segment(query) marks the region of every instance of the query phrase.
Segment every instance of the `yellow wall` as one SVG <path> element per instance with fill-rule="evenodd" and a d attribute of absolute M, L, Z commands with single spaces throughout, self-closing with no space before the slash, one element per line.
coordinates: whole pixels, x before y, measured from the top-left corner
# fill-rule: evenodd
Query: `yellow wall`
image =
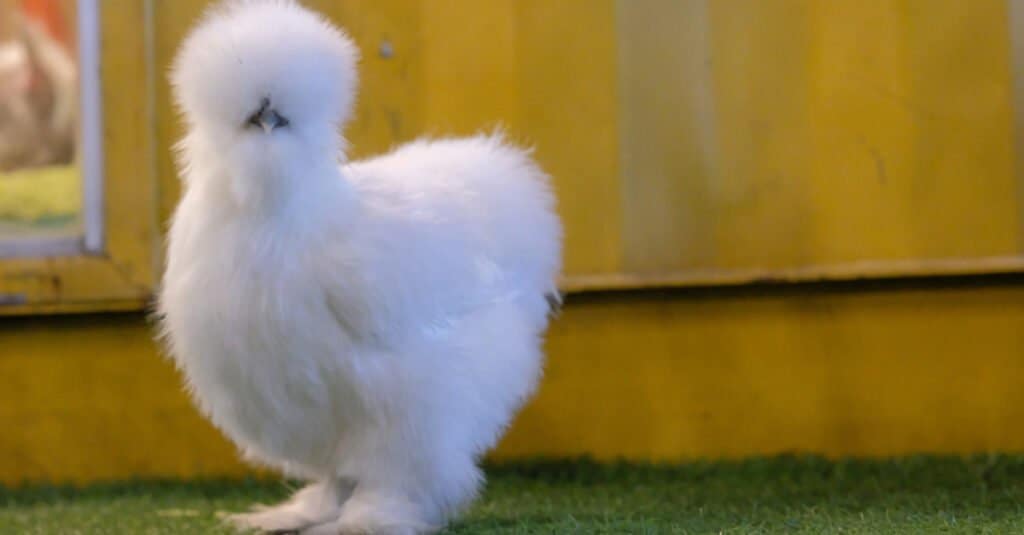
<path fill-rule="evenodd" d="M 1015 171 L 1011 29 L 1005 0 L 625 0 L 617 3 L 622 161 L 624 271 L 656 277 L 670 271 L 685 280 L 717 279 L 736 272 L 831 271 L 844 264 L 855 272 L 887 266 L 894 272 L 926 273 L 941 259 L 962 259 L 966 266 L 983 267 L 986 258 L 1019 254 L 1021 241 L 1019 179 Z M 875 267 L 853 265 L 866 260 Z"/>
<path fill-rule="evenodd" d="M 538 396 L 524 411 L 497 452 L 498 457 L 591 454 L 600 458 L 681 459 L 801 451 L 840 455 L 883 455 L 923 452 L 1023 451 L 1024 435 L 1024 288 L 1010 285 L 948 288 L 801 288 L 575 296 L 550 333 L 547 373 Z M 150 330 L 139 315 L 6 319 L 0 323 L 0 423 L 0 484 L 26 480 L 88 480 L 154 476 L 234 475 L 243 472 L 232 449 L 198 415 L 182 393 L 173 366 L 157 356 Z"/>
<path fill-rule="evenodd" d="M 566 230 L 566 289 L 741 283 L 768 278 L 781 280 L 1024 270 L 1021 185 L 1017 172 L 1013 26 L 1007 0 L 831 0 L 347 0 L 306 0 L 350 31 L 363 53 L 357 113 L 347 132 L 356 157 L 374 154 L 420 135 L 464 135 L 503 125 L 513 139 L 536 147 L 536 157 L 553 177 Z M 154 64 L 164 73 L 180 41 L 209 0 L 178 0 L 154 3 Z M 157 84 L 157 147 L 168 147 L 181 133 L 165 83 Z M 165 216 L 176 197 L 173 165 L 167 150 L 156 151 Z M 381 44 L 389 43 L 394 55 L 381 57 Z"/>
<path fill-rule="evenodd" d="M 893 0 L 885 2 L 792 0 L 308 0 L 347 26 L 364 51 L 361 96 L 350 135 L 358 157 L 422 134 L 465 134 L 503 122 L 514 138 L 537 145 L 537 156 L 554 177 L 567 230 L 567 289 L 597 289 L 746 283 L 756 279 L 846 278 L 1022 270 L 1021 203 L 1016 136 L 1013 33 L 1005 0 Z M 550 333 L 548 373 L 540 393 L 509 433 L 496 455 L 579 455 L 657 459 L 736 456 L 797 450 L 842 455 L 1024 450 L 1024 284 L 1004 277 L 984 284 L 953 281 L 659 290 L 575 295 Z M 201 419 L 184 396 L 173 368 L 160 357 L 140 311 L 112 315 L 0 318 L 0 482 L 239 474 L 243 471 L 231 447 Z M 137 307 L 152 291 L 160 259 L 160 229 L 178 196 L 169 147 L 181 132 L 163 75 L 183 34 L 206 1 L 110 0 L 103 13 L 106 121 L 108 256 L 0 261 L 0 292 L 29 295 L 25 311 Z M 394 48 L 390 59 L 375 53 L 384 40 Z"/>

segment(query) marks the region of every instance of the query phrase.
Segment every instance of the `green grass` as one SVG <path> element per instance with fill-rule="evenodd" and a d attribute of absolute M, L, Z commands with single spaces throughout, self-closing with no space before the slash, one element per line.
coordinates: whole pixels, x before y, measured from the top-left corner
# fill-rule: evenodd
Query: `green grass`
<path fill-rule="evenodd" d="M 586 461 L 543 461 L 489 466 L 490 485 L 479 503 L 446 534 L 498 534 L 606 533 L 611 534 L 725 533 L 734 534 L 767 533 L 845 534 L 1024 533 L 1024 457 L 992 456 L 966 459 L 919 457 L 888 461 L 828 461 L 811 457 L 785 457 L 734 462 L 713 462 L 666 466 L 626 464 L 598 464 Z M 284 483 L 251 480 L 240 482 L 139 482 L 98 485 L 80 489 L 44 487 L 0 490 L 0 533 L 163 534 L 230 533 L 217 521 L 217 511 L 241 511 L 254 502 L 272 502 L 286 496 L 289 490 Z"/>

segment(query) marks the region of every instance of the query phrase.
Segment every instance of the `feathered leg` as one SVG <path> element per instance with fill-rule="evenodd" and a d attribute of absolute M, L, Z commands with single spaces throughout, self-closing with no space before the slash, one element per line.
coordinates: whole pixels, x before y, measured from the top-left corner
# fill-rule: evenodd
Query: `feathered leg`
<path fill-rule="evenodd" d="M 227 520 L 240 530 L 257 530 L 267 532 L 292 532 L 336 518 L 340 513 L 343 504 L 352 492 L 351 483 L 341 481 L 312 483 L 297 492 L 289 500 L 274 506 L 255 506 L 252 512 L 230 515 Z"/>
<path fill-rule="evenodd" d="M 387 471 L 387 475 L 378 474 L 357 483 L 350 497 L 341 508 L 340 515 L 332 520 L 303 530 L 301 535 L 422 535 L 436 532 L 475 497 L 484 478 L 470 456 L 453 455 L 449 453 L 443 460 L 436 457 L 418 457 L 419 463 L 402 471 Z"/>

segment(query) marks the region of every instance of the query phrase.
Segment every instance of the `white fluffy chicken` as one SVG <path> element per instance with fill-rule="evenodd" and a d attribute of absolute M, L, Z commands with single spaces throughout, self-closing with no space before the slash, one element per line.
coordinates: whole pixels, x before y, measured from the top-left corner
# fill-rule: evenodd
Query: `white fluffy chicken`
<path fill-rule="evenodd" d="M 183 44 L 171 74 L 176 98 L 189 129 L 179 148 L 185 192 L 173 218 L 160 303 L 165 337 L 200 409 L 252 459 L 311 482 L 286 503 L 233 517 L 241 527 L 315 534 L 370 533 L 423 533 L 438 529 L 473 498 L 483 480 L 476 461 L 497 439 L 537 382 L 542 364 L 541 344 L 560 266 L 560 229 L 547 179 L 528 154 L 494 136 L 415 142 L 372 160 L 345 163 L 340 128 L 351 115 L 358 53 L 350 39 L 323 18 L 290 0 L 235 0 L 210 11 Z"/>

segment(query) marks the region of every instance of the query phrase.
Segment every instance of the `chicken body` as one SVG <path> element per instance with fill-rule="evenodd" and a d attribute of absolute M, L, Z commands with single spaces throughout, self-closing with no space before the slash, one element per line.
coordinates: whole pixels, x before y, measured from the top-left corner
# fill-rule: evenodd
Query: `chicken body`
<path fill-rule="evenodd" d="M 185 192 L 173 218 L 160 305 L 170 349 L 202 411 L 253 460 L 311 481 L 309 486 L 281 506 L 235 517 L 238 525 L 269 530 L 302 530 L 306 533 L 421 533 L 438 529 L 472 499 L 483 479 L 475 461 L 493 444 L 537 383 L 541 367 L 541 340 L 560 263 L 560 229 L 546 177 L 526 153 L 493 136 L 412 143 L 384 156 L 362 162 L 338 163 L 341 145 L 301 107 L 309 100 L 289 97 L 306 89 L 274 86 L 253 94 L 248 108 L 239 107 L 238 133 L 222 123 L 205 124 L 201 106 L 189 101 L 190 66 L 180 62 L 176 84 L 191 129 L 181 146 Z M 210 16 L 205 25 L 242 25 L 229 42 L 245 42 L 246 30 L 269 17 L 299 37 L 327 24 L 293 2 L 242 2 Z M 345 89 L 345 84 L 329 78 L 325 87 Z M 207 45 L 200 28 L 192 44 Z M 327 57 L 347 48 L 325 48 Z"/>

